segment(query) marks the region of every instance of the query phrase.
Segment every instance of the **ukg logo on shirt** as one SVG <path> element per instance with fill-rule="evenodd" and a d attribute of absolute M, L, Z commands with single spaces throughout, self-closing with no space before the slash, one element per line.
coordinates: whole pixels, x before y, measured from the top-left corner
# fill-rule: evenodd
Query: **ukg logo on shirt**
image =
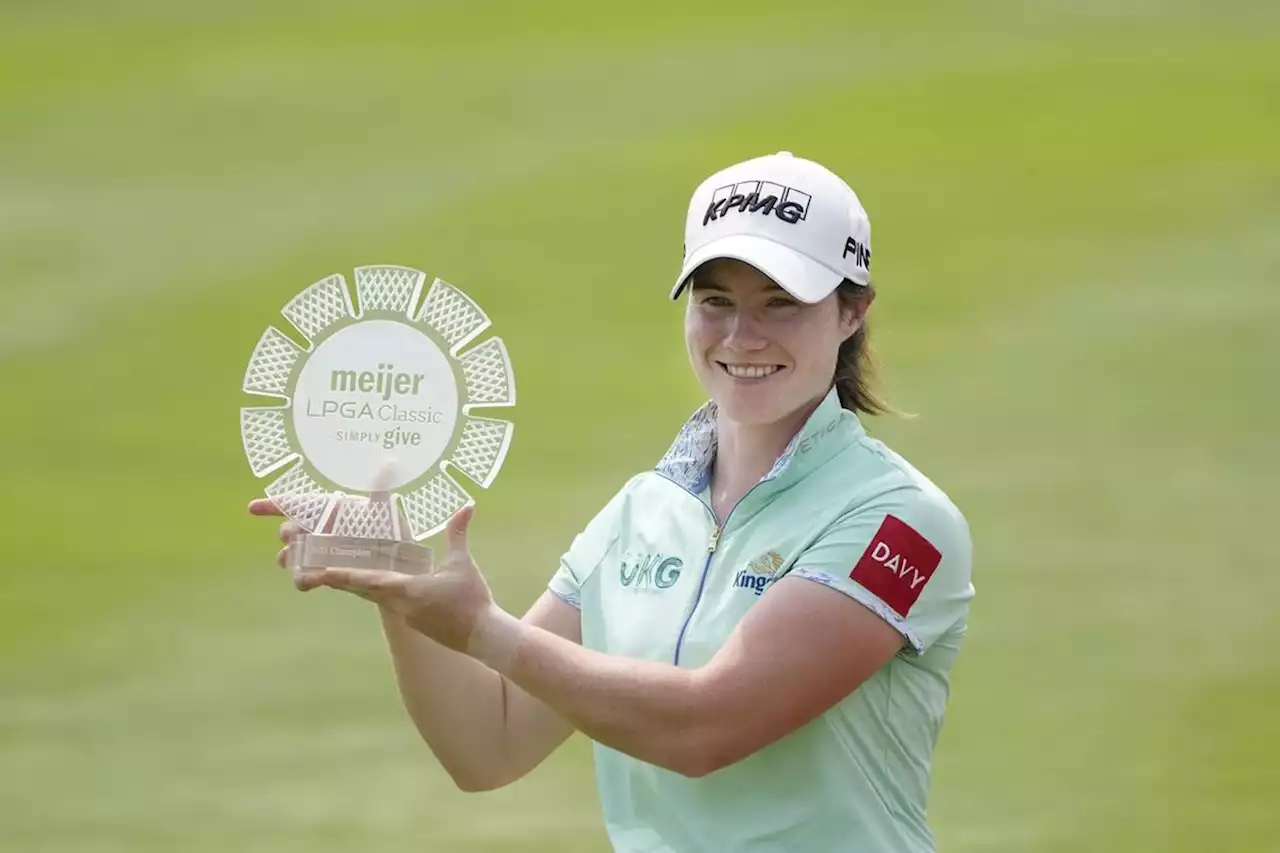
<path fill-rule="evenodd" d="M 623 559 L 620 570 L 620 580 L 623 586 L 638 589 L 668 589 L 678 581 L 684 562 L 679 558 L 649 553 L 647 554 L 627 554 Z"/>

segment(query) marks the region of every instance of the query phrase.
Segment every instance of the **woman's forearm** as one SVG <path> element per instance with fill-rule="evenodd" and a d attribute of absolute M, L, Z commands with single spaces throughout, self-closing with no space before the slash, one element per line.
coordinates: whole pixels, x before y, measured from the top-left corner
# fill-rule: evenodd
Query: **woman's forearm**
<path fill-rule="evenodd" d="M 707 769 L 707 750 L 714 711 L 708 704 L 699 672 L 668 665 L 596 652 L 519 621 L 507 614 L 496 614 L 497 624 L 489 626 L 481 657 L 530 694 L 538 698 L 595 741 L 649 763 L 686 775 L 699 775 Z"/>
<path fill-rule="evenodd" d="M 560 714 L 481 661 L 426 638 L 385 606 L 381 612 L 402 699 L 417 729 L 454 780 L 463 790 L 488 790 L 506 785 L 530 772 L 573 733 L 573 726 Z M 572 647 L 580 640 L 580 613 L 548 592 L 532 605 L 523 622 Z"/>
<path fill-rule="evenodd" d="M 504 784 L 504 712 L 502 676 L 475 659 L 442 646 L 410 628 L 400 617 L 380 607 L 384 629 L 402 701 L 414 725 L 433 753 L 458 786 L 465 790 L 485 790 Z"/>

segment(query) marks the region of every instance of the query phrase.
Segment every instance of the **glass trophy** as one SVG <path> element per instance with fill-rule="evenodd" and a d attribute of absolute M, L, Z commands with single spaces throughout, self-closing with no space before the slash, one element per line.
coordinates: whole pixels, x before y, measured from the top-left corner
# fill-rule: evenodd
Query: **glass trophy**
<path fill-rule="evenodd" d="M 477 342 L 492 323 L 478 305 L 460 290 L 436 278 L 427 289 L 425 272 L 401 266 L 367 266 L 354 269 L 355 303 L 344 275 L 334 274 L 303 289 L 281 309 L 298 339 L 269 325 L 254 349 L 242 381 L 245 393 L 274 399 L 273 404 L 241 408 L 241 437 L 250 468 L 257 478 L 271 477 L 264 490 L 269 499 L 304 530 L 289 545 L 286 564 L 293 569 L 337 566 L 421 573 L 431 569 L 432 550 L 420 542 L 440 531 L 457 511 L 472 501 L 469 484 L 488 489 L 497 476 L 511 442 L 513 423 L 471 414 L 477 408 L 514 406 L 516 397 L 513 371 L 504 341 L 496 336 Z"/>

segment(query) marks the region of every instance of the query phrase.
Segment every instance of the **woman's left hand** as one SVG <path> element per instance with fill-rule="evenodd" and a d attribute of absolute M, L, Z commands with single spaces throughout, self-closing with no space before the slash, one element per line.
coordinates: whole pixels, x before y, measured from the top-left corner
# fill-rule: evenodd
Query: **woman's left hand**
<path fill-rule="evenodd" d="M 470 554 L 467 539 L 468 525 L 474 513 L 474 505 L 469 505 L 456 513 L 446 527 L 447 553 L 430 574 L 412 575 L 391 571 L 339 568 L 328 568 L 304 571 L 297 579 L 297 588 L 306 591 L 319 587 L 328 587 L 349 592 L 376 603 L 403 618 L 409 626 L 445 646 L 465 653 L 478 627 L 496 606 L 488 585 Z"/>

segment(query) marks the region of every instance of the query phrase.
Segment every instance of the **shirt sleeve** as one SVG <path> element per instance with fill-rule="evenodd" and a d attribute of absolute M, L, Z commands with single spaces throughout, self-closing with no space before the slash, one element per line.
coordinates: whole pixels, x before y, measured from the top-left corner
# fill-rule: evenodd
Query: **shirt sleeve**
<path fill-rule="evenodd" d="M 581 588 L 617 543 L 621 531 L 625 504 L 631 483 L 629 481 L 596 515 L 573 540 L 569 549 L 561 558 L 559 567 L 548 584 L 550 591 L 573 606 L 581 609 Z"/>
<path fill-rule="evenodd" d="M 850 596 L 892 625 L 920 655 L 964 617 L 974 593 L 971 581 L 972 546 L 968 526 L 960 512 L 944 498 L 913 490 L 902 495 L 853 510 L 833 524 L 798 558 L 789 574 L 825 584 Z"/>

